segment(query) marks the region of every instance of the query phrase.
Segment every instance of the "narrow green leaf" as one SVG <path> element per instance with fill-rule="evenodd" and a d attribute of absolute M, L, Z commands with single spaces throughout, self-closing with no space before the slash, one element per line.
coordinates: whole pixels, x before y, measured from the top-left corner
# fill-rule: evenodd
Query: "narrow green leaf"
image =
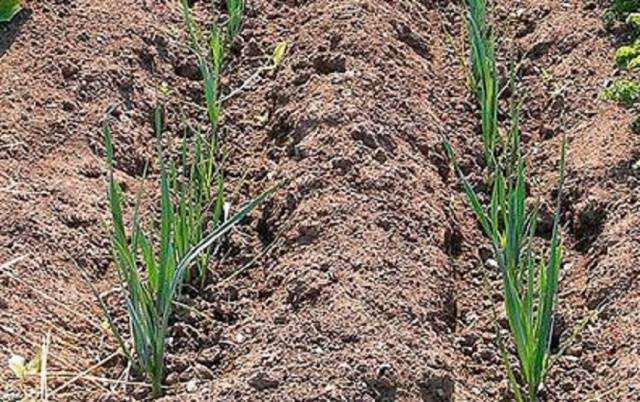
<path fill-rule="evenodd" d="M 0 0 L 0 22 L 8 22 L 12 20 L 22 8 L 20 0 Z"/>

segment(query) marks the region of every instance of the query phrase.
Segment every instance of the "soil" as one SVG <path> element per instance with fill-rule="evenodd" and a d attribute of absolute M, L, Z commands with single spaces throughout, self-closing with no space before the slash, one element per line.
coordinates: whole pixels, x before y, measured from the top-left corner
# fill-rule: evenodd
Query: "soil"
<path fill-rule="evenodd" d="M 205 290 L 187 290 L 174 314 L 169 343 L 166 401 L 511 401 L 496 339 L 496 324 L 504 329 L 499 273 L 485 264 L 487 247 L 441 147 L 441 135 L 448 135 L 473 183 L 482 183 L 482 161 L 476 103 L 466 84 L 464 11 L 458 2 L 377 0 L 251 0 L 239 42 L 234 46 L 222 89 L 228 94 L 262 66 L 279 40 L 289 44 L 282 66 L 225 103 L 222 140 L 230 154 L 225 174 L 234 207 L 282 179 L 288 184 L 233 232 Z M 186 49 L 180 12 L 175 2 L 132 1 L 50 0 L 26 2 L 26 8 L 13 22 L 0 26 L 0 265 L 0 294 L 0 361 L 6 362 L 13 353 L 32 358 L 47 333 L 51 333 L 48 383 L 52 401 L 121 401 L 147 398 L 146 387 L 116 381 L 138 382 L 116 352 L 116 342 L 106 329 L 92 286 L 117 310 L 122 308 L 105 227 L 108 218 L 101 122 L 108 119 L 116 142 L 117 176 L 131 196 L 140 185 L 145 160 L 154 158 L 155 142 L 150 122 L 159 84 L 166 83 L 177 99 L 201 103 L 201 88 L 195 62 Z M 562 210 L 565 256 L 552 347 L 557 352 L 567 340 L 573 341 L 551 369 L 541 396 L 543 401 L 640 401 L 640 172 L 632 167 L 640 157 L 640 137 L 629 130 L 635 111 L 599 100 L 601 89 L 614 78 L 613 53 L 620 37 L 603 29 L 604 1 L 498 0 L 494 12 L 502 67 L 509 57 L 519 61 L 524 145 L 529 164 L 531 195 L 551 206 L 557 190 L 559 150 L 563 135 L 569 140 L 567 179 Z M 0 400 L 15 400 L 38 389 L 37 381 L 20 382 L 4 362 L 0 372 Z M 196 15 L 202 23 L 218 17 L 219 8 L 193 1 Z M 256 263 L 232 279 L 224 279 L 255 258 Z M 540 238 L 549 237 L 549 219 L 542 221 Z M 179 135 L 175 115 L 168 134 Z M 508 115 L 505 93 L 500 119 Z"/>

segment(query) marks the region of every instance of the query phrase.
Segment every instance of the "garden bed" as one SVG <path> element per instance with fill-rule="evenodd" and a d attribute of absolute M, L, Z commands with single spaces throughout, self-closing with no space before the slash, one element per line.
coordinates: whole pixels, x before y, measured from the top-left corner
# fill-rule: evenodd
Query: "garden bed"
<path fill-rule="evenodd" d="M 225 176 L 233 208 L 279 181 L 287 184 L 230 234 L 223 257 L 215 261 L 213 278 L 203 290 L 184 292 L 170 325 L 165 401 L 483 401 L 510 400 L 494 326 L 504 325 L 500 273 L 484 265 L 486 244 L 441 145 L 441 135 L 448 135 L 474 185 L 482 182 L 482 155 L 475 98 L 467 86 L 465 68 L 467 41 L 464 8 L 450 1 L 320 0 L 250 1 L 245 21 L 221 86 L 226 93 L 239 86 L 269 58 L 279 40 L 289 45 L 280 67 L 226 102 L 221 139 L 229 153 Z M 56 392 L 50 400 L 123 400 L 147 397 L 146 387 L 104 380 L 142 381 L 126 374 L 126 361 L 115 353 L 118 345 L 105 327 L 103 313 L 81 272 L 85 272 L 110 304 L 117 306 L 116 278 L 105 224 L 109 219 L 106 197 L 107 175 L 100 124 L 108 115 L 118 156 L 117 175 L 131 195 L 140 184 L 145 160 L 156 155 L 151 119 L 159 83 L 165 82 L 177 97 L 195 104 L 202 102 L 198 66 L 188 50 L 179 6 L 147 1 L 30 1 L 14 20 L 0 29 L 0 264 L 23 258 L 0 271 L 0 358 L 5 363 L 14 352 L 29 357 L 37 351 L 44 335 L 51 331 L 50 365 L 49 391 L 57 390 L 80 372 L 81 376 Z M 523 148 L 528 157 L 531 191 L 550 205 L 557 185 L 559 149 L 563 134 L 568 137 L 567 178 L 562 218 L 565 251 L 552 349 L 556 351 L 578 326 L 585 326 L 550 372 L 541 398 L 550 401 L 628 401 L 640 399 L 640 319 L 637 307 L 640 302 L 640 172 L 632 167 L 640 157 L 640 136 L 630 130 L 635 111 L 601 100 L 599 95 L 614 75 L 613 57 L 619 38 L 603 28 L 604 3 L 589 2 L 526 1 L 498 1 L 495 10 L 500 71 L 505 76 L 507 55 L 521 61 Z M 20 382 L 6 366 L 0 370 L 0 401 L 37 389 L 38 381 Z M 205 1 L 193 4 L 198 21 L 207 22 L 215 16 Z M 244 273 L 225 279 L 254 259 Z M 541 239 L 549 234 L 541 224 Z"/>

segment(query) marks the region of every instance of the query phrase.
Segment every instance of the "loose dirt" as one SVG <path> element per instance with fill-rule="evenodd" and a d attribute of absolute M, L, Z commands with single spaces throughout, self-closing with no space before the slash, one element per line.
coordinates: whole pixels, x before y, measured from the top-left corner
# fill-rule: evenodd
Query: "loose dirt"
<path fill-rule="evenodd" d="M 225 103 L 223 142 L 229 149 L 228 188 L 234 207 L 281 179 L 289 182 L 282 190 L 232 234 L 207 289 L 187 291 L 176 311 L 169 342 L 167 401 L 510 401 L 495 334 L 497 325 L 503 327 L 499 273 L 484 265 L 486 245 L 441 147 L 441 135 L 449 136 L 474 184 L 481 184 L 482 159 L 475 101 L 465 82 L 465 16 L 459 2 L 375 0 L 251 0 L 241 39 L 234 48 L 223 85 L 227 93 L 259 69 L 280 39 L 290 45 L 280 69 Z M 13 353 L 32 357 L 46 332 L 51 332 L 50 391 L 63 386 L 74 374 L 92 370 L 55 393 L 53 400 L 114 401 L 146 398 L 145 388 L 103 381 L 126 378 L 126 362 L 115 356 L 116 342 L 102 326 L 103 316 L 82 271 L 113 308 L 120 308 L 107 234 L 106 181 L 100 123 L 108 118 L 115 136 L 118 176 L 132 195 L 140 184 L 145 159 L 153 159 L 155 142 L 150 122 L 158 86 L 164 82 L 176 98 L 201 103 L 198 69 L 186 50 L 179 8 L 171 1 L 31 1 L 16 20 L 0 28 L 0 264 L 25 256 L 0 272 L 0 399 L 11 400 L 38 384 L 20 384 L 4 364 Z M 560 141 L 565 134 L 569 141 L 567 183 L 562 219 L 566 252 L 552 349 L 558 350 L 580 324 L 585 326 L 551 371 L 542 398 L 546 401 L 640 401 L 640 284 L 640 173 L 631 167 L 640 157 L 640 138 L 628 128 L 634 112 L 597 99 L 612 74 L 616 37 L 602 29 L 603 1 L 498 1 L 495 12 L 501 66 L 510 57 L 518 61 L 523 98 L 523 131 L 532 195 L 551 205 L 557 188 Z M 218 9 L 200 1 L 193 6 L 202 23 L 218 16 Z M 258 255 L 256 263 L 234 279 L 224 279 Z M 539 237 L 548 237 L 549 225 L 542 223 Z M 506 95 L 500 118 L 507 119 Z"/>

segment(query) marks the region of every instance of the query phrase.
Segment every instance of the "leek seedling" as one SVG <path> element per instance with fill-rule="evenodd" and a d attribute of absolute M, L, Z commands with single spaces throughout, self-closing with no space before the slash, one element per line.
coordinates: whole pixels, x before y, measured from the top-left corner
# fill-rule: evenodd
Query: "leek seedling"
<path fill-rule="evenodd" d="M 495 166 L 495 149 L 498 141 L 497 114 L 498 92 L 497 85 L 497 76 L 495 60 L 495 43 L 492 31 L 487 22 L 487 0 L 468 0 L 468 21 L 469 39 L 471 47 L 472 86 L 475 90 L 480 105 L 484 159 L 491 172 Z"/>
<path fill-rule="evenodd" d="M 141 229 L 139 213 L 139 201 L 136 202 L 130 239 L 126 234 L 122 206 L 122 192 L 119 185 L 113 176 L 113 145 L 110 131 L 106 123 L 103 127 L 107 162 L 110 173 L 108 196 L 111 213 L 113 228 L 111 239 L 114 259 L 118 268 L 119 277 L 126 290 L 127 308 L 135 355 L 129 351 L 124 352 L 130 357 L 135 356 L 134 366 L 151 380 L 152 396 L 156 397 L 162 394 L 161 386 L 164 373 L 164 355 L 168 321 L 171 310 L 175 287 L 181 280 L 177 273 L 175 251 L 171 236 L 174 229 L 173 210 L 170 199 L 169 176 L 161 162 L 161 185 L 159 247 L 157 253 L 152 248 L 150 237 Z M 119 333 L 109 318 L 114 334 Z M 138 264 L 143 264 L 143 270 L 139 273 Z"/>
<path fill-rule="evenodd" d="M 245 7 L 245 0 L 226 0 L 226 4 L 229 17 L 226 25 L 226 29 L 229 43 L 233 41 L 239 32 L 240 30 Z"/>
<path fill-rule="evenodd" d="M 192 246 L 196 244 L 203 238 L 205 231 L 217 228 L 226 217 L 225 212 L 224 182 L 222 174 L 218 170 L 215 164 L 214 147 L 209 144 L 203 142 L 201 133 L 196 132 L 194 146 L 189 147 L 183 142 L 180 159 L 181 169 L 180 173 L 174 164 L 171 168 L 171 187 L 178 197 L 176 208 L 176 221 L 181 223 L 174 232 L 177 256 L 182 258 Z M 204 250 L 195 263 L 201 288 L 206 278 L 208 265 L 214 249 Z M 187 272 L 187 281 L 191 278 L 190 272 Z M 187 155 L 191 150 L 191 161 Z"/>
<path fill-rule="evenodd" d="M 225 49 L 224 42 L 219 28 L 215 26 L 211 29 L 209 40 L 209 49 L 205 52 L 201 44 L 201 31 L 194 20 L 188 4 L 187 0 L 182 0 L 181 7 L 189 38 L 189 42 L 192 50 L 197 59 L 199 69 L 203 77 L 204 85 L 204 91 L 207 114 L 209 121 L 213 143 L 217 146 L 217 135 L 220 113 L 219 90 L 219 81 L 225 54 Z"/>
<path fill-rule="evenodd" d="M 151 381 L 152 396 L 156 397 L 162 394 L 162 383 L 164 376 L 164 356 L 168 322 L 172 309 L 172 303 L 186 273 L 199 257 L 271 194 L 276 188 L 269 189 L 248 203 L 231 217 L 215 227 L 209 234 L 204 235 L 205 226 L 198 226 L 198 242 L 182 240 L 190 236 L 189 227 L 193 222 L 202 220 L 197 215 L 201 210 L 190 210 L 184 195 L 179 195 L 178 201 L 174 201 L 171 184 L 173 168 L 167 170 L 160 146 L 160 215 L 158 231 L 150 234 L 142 229 L 139 212 L 140 194 L 134 209 L 131 237 L 126 236 L 122 205 L 122 190 L 114 178 L 113 167 L 114 150 L 110 131 L 106 123 L 103 128 L 105 143 L 107 164 L 110 174 L 108 197 L 113 226 L 111 238 L 112 248 L 120 279 L 126 292 L 126 302 L 131 334 L 133 339 L 133 351 L 128 350 L 105 305 L 101 303 L 112 329 L 125 353 L 137 369 Z M 156 134 L 160 137 L 162 121 L 161 112 L 157 109 L 155 115 Z M 186 188 L 189 195 L 198 193 Z M 151 243 L 157 239 L 158 248 Z"/>
<path fill-rule="evenodd" d="M 477 194 L 458 166 L 454 152 L 448 140 L 444 137 L 443 142 L 446 153 L 460 176 L 464 191 L 484 233 L 490 239 L 496 261 L 501 272 L 506 314 L 519 365 L 518 374 L 512 367 L 500 335 L 498 339 L 511 389 L 518 402 L 535 402 L 540 387 L 547 372 L 550 354 L 550 339 L 561 264 L 562 250 L 559 231 L 560 203 L 565 171 L 566 139 L 562 144 L 560 163 L 560 185 L 553 223 L 552 236 L 547 256 L 542 256 L 534 252 L 534 240 L 538 215 L 538 206 L 527 212 L 525 162 L 520 149 L 520 135 L 518 103 L 515 97 L 515 73 L 512 66 L 510 83 L 514 97 L 511 102 L 511 129 L 500 155 L 496 155 L 497 129 L 497 85 L 493 35 L 487 24 L 487 0 L 468 0 L 473 79 L 481 107 L 484 154 L 492 177 L 489 184 L 492 188 L 489 205 L 485 208 Z"/>

